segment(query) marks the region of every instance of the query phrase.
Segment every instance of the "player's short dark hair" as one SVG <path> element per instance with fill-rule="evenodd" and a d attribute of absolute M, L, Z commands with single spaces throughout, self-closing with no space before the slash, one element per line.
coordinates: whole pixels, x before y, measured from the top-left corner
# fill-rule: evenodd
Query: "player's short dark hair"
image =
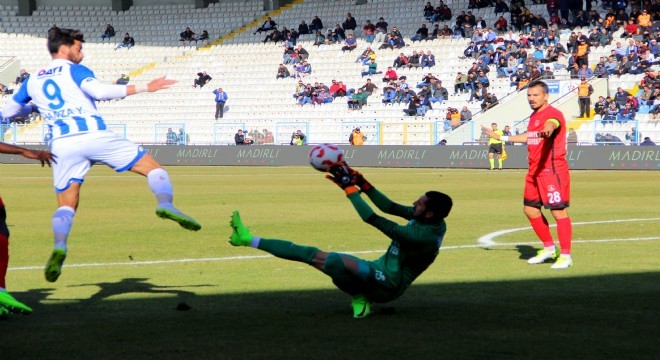
<path fill-rule="evenodd" d="M 544 81 L 538 80 L 534 80 L 528 84 L 528 88 L 537 87 L 537 86 L 541 86 L 543 90 L 544 91 L 542 92 L 547 94 L 549 92 L 548 87 L 548 86 Z"/>
<path fill-rule="evenodd" d="M 47 45 L 50 53 L 54 54 L 58 53 L 60 46 L 64 45 L 69 46 L 73 45 L 77 40 L 84 43 L 83 34 L 80 30 L 57 28 L 59 27 L 52 27 L 48 32 L 48 38 Z"/>
<path fill-rule="evenodd" d="M 427 198 L 426 211 L 430 211 L 434 214 L 432 218 L 433 221 L 438 221 L 446 218 L 449 214 L 453 205 L 452 199 L 447 195 L 443 193 L 436 191 L 429 191 L 424 194 Z"/>

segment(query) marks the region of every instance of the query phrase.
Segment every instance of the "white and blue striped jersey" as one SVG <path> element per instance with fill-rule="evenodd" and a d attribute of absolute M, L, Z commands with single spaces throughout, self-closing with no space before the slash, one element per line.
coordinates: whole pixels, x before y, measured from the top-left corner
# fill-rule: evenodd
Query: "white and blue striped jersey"
<path fill-rule="evenodd" d="M 41 115 L 45 120 L 52 134 L 52 139 L 89 132 L 106 130 L 106 125 L 96 107 L 95 100 L 102 100 L 119 97 L 126 96 L 125 85 L 109 85 L 101 84 L 95 77 L 94 73 L 88 67 L 62 59 L 54 59 L 48 66 L 26 79 L 19 90 L 13 97 L 13 101 L 20 106 L 25 106 L 31 101 L 35 104 Z"/>

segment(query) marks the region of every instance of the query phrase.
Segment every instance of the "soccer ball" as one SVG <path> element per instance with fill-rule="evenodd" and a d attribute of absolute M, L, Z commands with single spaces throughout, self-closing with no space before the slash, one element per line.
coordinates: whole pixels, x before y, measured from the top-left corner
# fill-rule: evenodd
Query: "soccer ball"
<path fill-rule="evenodd" d="M 319 171 L 326 172 L 331 165 L 337 162 L 343 161 L 344 157 L 343 152 L 337 145 L 324 143 L 314 146 L 309 153 L 309 160 L 312 167 Z"/>

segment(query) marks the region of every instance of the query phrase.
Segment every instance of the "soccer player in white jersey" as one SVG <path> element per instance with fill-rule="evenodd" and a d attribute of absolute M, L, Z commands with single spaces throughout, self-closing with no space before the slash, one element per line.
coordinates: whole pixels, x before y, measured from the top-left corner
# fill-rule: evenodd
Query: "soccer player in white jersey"
<path fill-rule="evenodd" d="M 80 31 L 55 27 L 49 30 L 47 45 L 53 60 L 50 64 L 24 81 L 20 89 L 6 105 L 2 112 L 5 117 L 13 116 L 31 101 L 36 105 L 52 133 L 51 151 L 57 158 L 57 163 L 53 165 L 54 185 L 58 202 L 58 208 L 52 218 L 54 238 L 54 249 L 45 268 L 45 279 L 50 282 L 55 282 L 61 274 L 61 269 L 67 253 L 67 240 L 78 204 L 80 188 L 91 166 L 96 163 L 104 163 L 118 172 L 129 170 L 147 177 L 148 185 L 159 201 L 155 212 L 159 217 L 173 220 L 188 230 L 198 231 L 202 225 L 173 206 L 173 190 L 168 174 L 153 157 L 146 153 L 145 149 L 109 131 L 95 105 L 95 101 L 121 98 L 143 92 L 153 92 L 168 88 L 177 81 L 160 77 L 146 84 L 128 85 L 104 84 L 97 80 L 90 69 L 80 64 L 84 56 L 82 51 L 83 35 Z"/>

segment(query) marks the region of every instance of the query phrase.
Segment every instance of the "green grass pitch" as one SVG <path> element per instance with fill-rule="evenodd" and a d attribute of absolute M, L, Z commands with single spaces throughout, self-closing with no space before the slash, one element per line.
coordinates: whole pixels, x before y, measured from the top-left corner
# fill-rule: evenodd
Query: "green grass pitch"
<path fill-rule="evenodd" d="M 227 243 L 229 214 L 237 208 L 254 234 L 312 245 L 328 251 L 353 252 L 367 259 L 376 259 L 389 243 L 385 236 L 362 221 L 339 189 L 309 167 L 168 167 L 175 189 L 175 205 L 201 222 L 204 228 L 195 234 L 154 216 L 155 201 L 142 177 L 132 174 L 117 174 L 101 166 L 94 168 L 84 184 L 69 243 L 69 255 L 59 281 L 52 284 L 43 279 L 43 268 L 52 248 L 50 220 L 56 206 L 50 171 L 37 166 L 0 165 L 0 192 L 8 209 L 11 237 L 8 288 L 18 298 L 35 309 L 31 316 L 11 316 L 0 324 L 0 359 L 119 359 L 144 358 L 224 359 L 245 358 L 379 359 L 498 358 L 545 359 L 646 359 L 657 358 L 660 323 L 660 172 L 572 171 L 571 219 L 577 224 L 574 229 L 573 267 L 565 271 L 551 270 L 549 264 L 530 266 L 525 261 L 540 245 L 531 230 L 514 231 L 494 238 L 501 246 L 484 249 L 475 246 L 479 237 L 498 231 L 529 226 L 522 212 L 523 170 L 507 170 L 502 172 L 436 169 L 360 169 L 372 183 L 397 202 L 410 204 L 427 190 L 436 189 L 450 194 L 455 201 L 443 247 L 436 261 L 401 298 L 391 303 L 377 306 L 375 315 L 362 320 L 352 320 L 349 297 L 335 289 L 327 277 L 308 266 L 270 257 L 255 249 L 230 247 Z M 183 302 L 191 308 L 186 311 L 176 309 Z"/>

